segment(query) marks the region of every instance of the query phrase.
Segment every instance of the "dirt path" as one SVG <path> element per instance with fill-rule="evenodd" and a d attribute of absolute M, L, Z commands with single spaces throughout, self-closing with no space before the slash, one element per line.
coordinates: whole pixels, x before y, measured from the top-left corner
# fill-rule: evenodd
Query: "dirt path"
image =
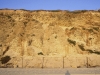
<path fill-rule="evenodd" d="M 74 69 L 76 68 L 61 69 L 34 69 L 30 68 L 32 69 L 26 68 L 27 69 L 17 68 L 0 68 L 0 75 L 100 75 L 100 68 L 80 68 Z"/>

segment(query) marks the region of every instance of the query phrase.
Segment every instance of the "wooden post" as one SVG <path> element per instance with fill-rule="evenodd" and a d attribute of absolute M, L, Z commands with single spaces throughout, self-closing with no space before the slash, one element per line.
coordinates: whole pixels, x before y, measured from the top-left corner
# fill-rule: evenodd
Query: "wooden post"
<path fill-rule="evenodd" d="M 87 63 L 87 69 L 88 67 L 88 57 L 86 57 Z"/>
<path fill-rule="evenodd" d="M 44 64 L 44 58 L 43 56 L 42 68 L 43 70 L 44 67 L 43 62 Z"/>
<path fill-rule="evenodd" d="M 64 67 L 64 56 L 63 58 L 63 69 Z"/>
<path fill-rule="evenodd" d="M 21 57 L 22 59 L 22 69 L 23 67 L 23 56 Z"/>

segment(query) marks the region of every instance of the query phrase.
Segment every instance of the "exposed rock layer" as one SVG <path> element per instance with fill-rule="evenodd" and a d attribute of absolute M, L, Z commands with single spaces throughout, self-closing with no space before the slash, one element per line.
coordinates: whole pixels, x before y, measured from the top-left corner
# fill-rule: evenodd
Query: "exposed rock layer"
<path fill-rule="evenodd" d="M 72 11 L 74 12 L 66 11 L 61 11 L 57 10 L 51 11 L 38 10 L 36 11 L 18 10 L 10 10 L 2 9 L 4 10 L 0 10 L 0 52 L 1 58 L 6 56 L 10 56 L 11 60 L 14 59 L 14 60 L 18 58 L 31 56 L 32 57 L 38 57 L 36 56 L 45 57 L 49 56 L 54 57 L 54 56 L 59 57 L 63 57 L 75 55 L 81 55 L 79 56 L 86 55 L 91 55 L 89 56 L 95 55 L 99 56 L 100 54 L 100 11 L 84 11 L 86 10 L 78 11 Z M 55 66 L 58 67 L 60 66 Z"/>

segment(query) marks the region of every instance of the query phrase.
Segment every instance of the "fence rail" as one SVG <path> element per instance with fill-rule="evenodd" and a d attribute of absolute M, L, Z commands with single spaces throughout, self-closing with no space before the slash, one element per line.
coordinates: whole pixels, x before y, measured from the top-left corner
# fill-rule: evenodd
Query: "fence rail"
<path fill-rule="evenodd" d="M 3 63 L 1 67 L 6 67 L 21 68 L 85 68 L 96 67 L 100 67 L 100 56 L 97 57 L 30 57 L 32 58 L 27 57 L 23 57 L 15 59 L 14 58 L 9 61 L 8 63 L 4 64 Z"/>

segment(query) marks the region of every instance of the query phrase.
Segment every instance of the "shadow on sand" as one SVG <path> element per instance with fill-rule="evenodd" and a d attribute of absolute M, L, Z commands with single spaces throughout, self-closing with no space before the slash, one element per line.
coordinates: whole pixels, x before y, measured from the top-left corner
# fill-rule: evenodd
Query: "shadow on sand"
<path fill-rule="evenodd" d="M 69 71 L 68 71 L 64 74 L 66 75 L 70 75 Z"/>

